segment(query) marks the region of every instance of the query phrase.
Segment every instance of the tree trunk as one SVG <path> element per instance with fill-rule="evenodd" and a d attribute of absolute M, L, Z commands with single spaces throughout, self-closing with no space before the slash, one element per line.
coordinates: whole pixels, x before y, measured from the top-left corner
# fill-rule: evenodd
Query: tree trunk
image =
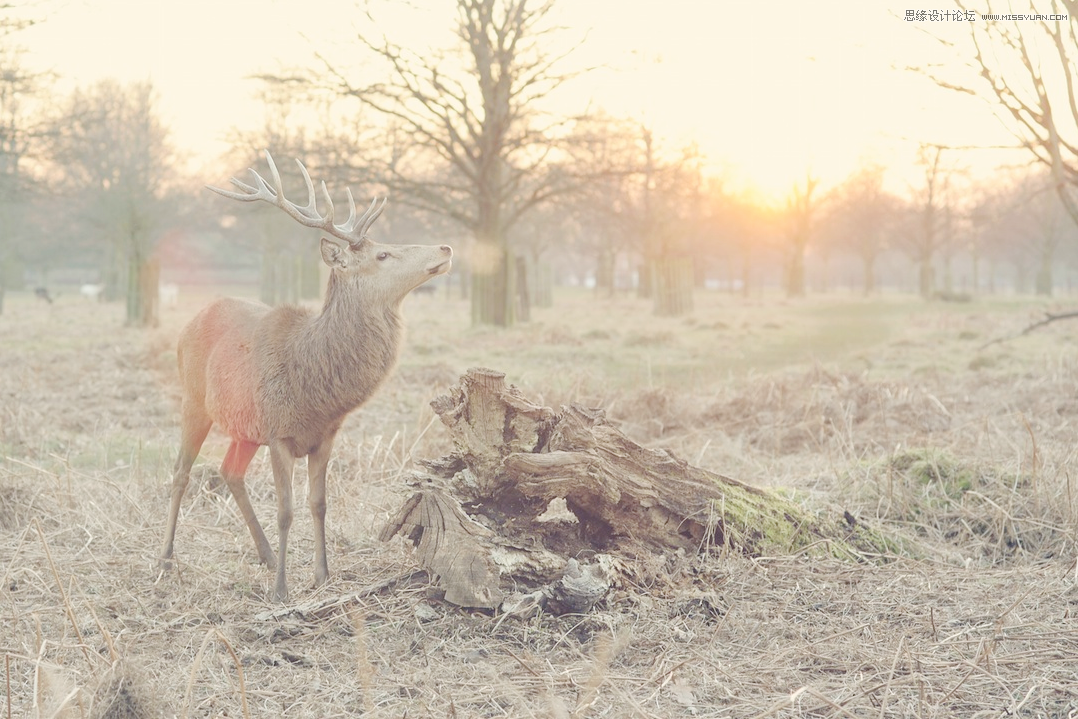
<path fill-rule="evenodd" d="M 277 304 L 293 304 L 298 302 L 300 294 L 300 260 L 297 254 L 285 250 L 278 258 L 278 273 L 279 281 L 277 297 Z"/>
<path fill-rule="evenodd" d="M 654 313 L 659 316 L 681 316 L 693 311 L 693 295 L 694 285 L 693 264 L 691 258 L 664 258 L 654 262 L 651 266 L 652 271 L 651 280 Z"/>
<path fill-rule="evenodd" d="M 788 297 L 803 297 L 805 294 L 805 261 L 803 248 L 795 247 L 787 262 L 785 284 L 786 293 Z"/>
<path fill-rule="evenodd" d="M 750 298 L 752 290 L 752 284 L 753 266 L 751 254 L 747 249 L 742 253 L 741 270 L 741 294 L 743 298 Z"/>
<path fill-rule="evenodd" d="M 1026 262 L 1015 262 L 1015 291 L 1017 294 L 1024 295 L 1029 293 L 1029 278 L 1030 270 Z"/>
<path fill-rule="evenodd" d="M 463 267 L 459 273 L 459 296 L 461 300 L 469 300 L 470 296 L 470 290 L 472 282 L 472 274 L 467 263 L 462 262 Z"/>
<path fill-rule="evenodd" d="M 102 273 L 103 291 L 99 297 L 99 301 L 110 302 L 119 301 L 126 293 L 127 282 L 123 281 L 130 276 L 129 261 L 117 250 L 112 262 Z"/>
<path fill-rule="evenodd" d="M 476 246 L 475 257 L 472 268 L 472 325 L 492 325 L 502 327 L 511 326 L 515 321 L 515 301 L 513 267 L 508 252 L 498 244 L 490 242 L 479 242 Z"/>
<path fill-rule="evenodd" d="M 829 252 L 820 252 L 816 272 L 812 273 L 812 283 L 806 278 L 805 284 L 806 292 L 810 284 L 813 288 L 815 293 L 825 294 L 829 292 L 831 288 L 831 258 Z M 809 275 L 807 267 L 805 273 Z"/>
<path fill-rule="evenodd" d="M 280 250 L 263 250 L 260 274 L 259 299 L 264 303 L 273 306 L 296 303 L 302 298 L 308 298 L 311 281 L 301 255 L 284 249 Z M 321 290 L 317 290 L 312 297 L 318 297 Z M 317 283 L 320 278 L 315 278 Z"/>
<path fill-rule="evenodd" d="M 534 263 L 533 284 L 532 282 L 534 301 L 535 306 L 545 308 L 553 307 L 553 269 L 549 263 L 537 261 Z"/>
<path fill-rule="evenodd" d="M 128 326 L 147 328 L 159 326 L 159 297 L 160 263 L 156 258 L 146 259 L 134 256 L 129 266 L 126 313 Z"/>
<path fill-rule="evenodd" d="M 447 393 L 430 403 L 451 434 L 455 448 L 452 454 L 421 463 L 426 469 L 412 478 L 416 490 L 380 533 L 384 540 L 398 534 L 414 542 L 420 564 L 436 578 L 451 603 L 513 611 L 532 602 L 552 610 L 584 611 L 605 594 L 624 558 L 650 552 L 734 551 L 753 556 L 798 552 L 860 559 L 889 550 L 892 544 L 847 513 L 810 511 L 773 493 L 691 465 L 667 450 L 650 450 L 635 444 L 605 419 L 604 411 L 573 405 L 555 410 L 536 404 L 504 380 L 504 373 L 473 368 Z M 535 589 L 522 595 L 506 596 L 506 587 Z M 583 567 L 568 557 L 592 557 L 595 563 Z"/>
<path fill-rule="evenodd" d="M 865 296 L 869 296 L 875 293 L 876 289 L 875 256 L 862 255 L 863 265 L 863 292 Z"/>
<path fill-rule="evenodd" d="M 4 301 L 10 277 L 12 271 L 10 257 L 5 254 L 0 254 L 0 315 L 3 315 Z"/>
<path fill-rule="evenodd" d="M 637 296 L 642 299 L 647 299 L 652 297 L 653 269 L 653 263 L 650 261 L 646 261 L 638 266 Z"/>
<path fill-rule="evenodd" d="M 269 250 L 263 250 L 261 260 L 261 264 L 259 282 L 259 297 L 260 301 L 273 307 L 276 303 L 276 288 L 278 283 L 277 272 L 277 253 Z"/>
<path fill-rule="evenodd" d="M 517 318 L 523 322 L 529 322 L 531 318 L 530 315 L 532 300 L 529 289 L 528 276 L 528 264 L 524 256 L 519 256 L 515 258 L 515 273 L 517 284 L 517 297 L 518 301 L 517 310 Z"/>
<path fill-rule="evenodd" d="M 923 259 L 919 262 L 919 291 L 922 298 L 931 298 L 935 290 L 935 272 L 931 258 Z"/>
<path fill-rule="evenodd" d="M 596 295 L 602 297 L 613 297 L 615 293 L 614 289 L 615 285 L 615 254 L 608 249 L 603 249 L 598 254 L 596 268 Z"/>
<path fill-rule="evenodd" d="M 25 277 L 25 263 L 23 259 L 16 254 L 11 254 L 7 256 L 2 269 L 3 275 L 2 280 L 6 289 L 13 290 L 24 290 L 26 286 Z"/>
<path fill-rule="evenodd" d="M 1053 293 L 1053 278 L 1051 262 L 1043 259 L 1035 277 L 1035 292 L 1038 296 L 1051 297 Z"/>

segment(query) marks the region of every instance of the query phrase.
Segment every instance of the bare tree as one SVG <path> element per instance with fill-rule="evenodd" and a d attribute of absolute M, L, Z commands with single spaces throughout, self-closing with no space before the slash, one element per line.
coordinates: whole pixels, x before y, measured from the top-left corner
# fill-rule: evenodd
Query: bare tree
<path fill-rule="evenodd" d="M 0 314 L 3 310 L 4 296 L 9 282 L 21 282 L 22 263 L 17 260 L 26 254 L 27 209 L 36 184 L 26 169 L 26 164 L 41 152 L 42 141 L 55 127 L 38 102 L 48 79 L 48 74 L 29 70 L 24 61 L 24 52 L 16 45 L 12 36 L 37 22 L 34 18 L 18 14 L 12 5 L 0 5 Z"/>
<path fill-rule="evenodd" d="M 28 128 L 23 99 L 33 88 L 34 78 L 23 70 L 17 57 L 4 51 L 0 56 L 0 312 L 2 312 L 5 289 L 20 265 L 14 261 L 21 245 L 28 181 L 23 168 L 33 134 Z"/>
<path fill-rule="evenodd" d="M 848 251 L 858 257 L 861 263 L 863 276 L 863 292 L 867 295 L 874 293 L 877 287 L 877 261 L 887 248 L 890 234 L 897 216 L 900 200 L 883 188 L 885 170 L 881 165 L 860 166 L 845 182 L 835 189 L 827 223 L 828 233 L 835 246 Z"/>
<path fill-rule="evenodd" d="M 796 183 L 787 197 L 783 217 L 786 245 L 785 291 L 788 297 L 799 297 L 805 295 L 805 260 L 806 252 L 814 231 L 814 225 L 819 211 L 820 197 L 814 194 L 820 181 L 808 172 L 803 183 Z"/>
<path fill-rule="evenodd" d="M 951 182 L 953 171 L 943 161 L 943 148 L 936 146 L 923 146 L 919 152 L 919 161 L 924 171 L 924 184 L 918 187 L 911 187 L 911 214 L 907 223 L 895 234 L 900 246 L 917 266 L 919 294 L 928 299 L 935 294 L 937 287 L 935 262 L 952 238 L 948 232 L 949 215 L 952 211 Z"/>
<path fill-rule="evenodd" d="M 636 174 L 639 185 L 639 213 L 643 244 L 643 264 L 640 286 L 642 295 L 652 297 L 654 314 L 665 316 L 679 316 L 692 310 L 695 273 L 691 251 L 692 239 L 703 222 L 704 197 L 700 157 L 695 147 L 685 147 L 672 157 L 663 157 L 650 128 L 642 127 L 639 140 L 643 153 L 642 171 Z"/>
<path fill-rule="evenodd" d="M 643 244 L 642 224 L 634 188 L 634 177 L 642 168 L 638 156 L 638 128 L 625 121 L 600 113 L 595 113 L 575 123 L 571 137 L 572 161 L 577 175 L 590 178 L 565 202 L 578 230 L 573 239 L 575 248 L 594 262 L 597 296 L 613 296 L 616 284 L 616 271 L 620 259 L 639 257 Z"/>
<path fill-rule="evenodd" d="M 476 243 L 471 255 L 473 322 L 505 326 L 515 322 L 514 266 L 508 232 L 525 213 L 560 190 L 557 180 L 564 175 L 547 172 L 564 121 L 541 113 L 536 106 L 574 74 L 559 69 L 567 53 L 553 54 L 543 48 L 553 30 L 548 19 L 554 0 L 457 0 L 456 36 L 464 52 L 464 65 L 447 55 L 422 56 L 384 38 L 378 42 L 362 34 L 358 39 L 367 49 L 386 62 L 391 75 L 388 81 L 359 85 L 336 64 L 320 55 L 326 69 L 313 84 L 321 84 L 339 95 L 356 98 L 390 120 L 395 134 L 389 151 L 368 158 L 373 172 L 402 201 L 452 219 L 474 236 Z"/>
<path fill-rule="evenodd" d="M 999 249 L 1004 243 L 1002 236 L 1007 234 L 1003 221 L 1007 211 L 1005 206 L 1008 199 L 1001 190 L 996 177 L 975 186 L 971 193 L 973 202 L 967 214 L 969 228 L 968 243 L 972 272 L 972 286 L 975 291 L 980 291 L 983 285 L 987 292 L 994 293 L 996 289 Z M 987 277 L 982 279 L 982 265 L 987 262 Z"/>
<path fill-rule="evenodd" d="M 631 254 L 640 260 L 638 294 L 651 299 L 655 315 L 675 316 L 691 310 L 693 285 L 692 241 L 703 220 L 705 203 L 699 155 L 692 146 L 666 152 L 650 128 L 600 115 L 580 121 L 571 138 L 574 178 L 588 178 L 573 195 L 572 210 L 589 235 L 584 242 L 597 261 L 597 286 L 609 294 L 613 288 L 614 271 L 618 256 Z"/>
<path fill-rule="evenodd" d="M 929 76 L 942 87 L 986 98 L 991 102 L 1023 147 L 1030 151 L 1051 173 L 1053 187 L 1070 216 L 1078 223 L 1078 0 L 1040 0 L 1028 3 L 1030 18 L 1012 19 L 1001 16 L 987 20 L 982 16 L 1017 13 L 1021 11 L 1011 3 L 986 0 L 973 11 L 963 2 L 956 3 L 971 20 L 965 23 L 973 51 L 970 56 L 951 42 L 940 40 L 969 58 L 967 62 L 975 77 L 958 79 L 929 72 Z"/>
<path fill-rule="evenodd" d="M 1014 286 L 1017 292 L 1024 293 L 1031 291 L 1031 282 L 1036 272 L 1037 260 L 1028 241 L 1030 217 L 1021 209 L 1022 184 L 1029 176 L 1002 168 L 991 176 L 983 178 L 971 188 L 969 195 L 971 200 L 970 207 L 964 214 L 967 227 L 967 248 L 971 256 L 973 273 L 973 287 L 992 293 L 998 292 L 1004 279 L 1003 266 L 1010 266 L 1013 270 Z M 1054 197 L 1054 191 L 1048 184 L 1041 188 Z"/>
<path fill-rule="evenodd" d="M 135 326 L 151 326 L 157 323 L 157 264 L 151 256 L 155 234 L 166 214 L 165 192 L 173 161 L 173 153 L 166 130 L 156 112 L 154 90 L 148 81 L 124 86 L 113 80 L 105 80 L 87 89 L 77 90 L 69 100 L 65 113 L 64 132 L 57 138 L 54 160 L 63 171 L 68 192 L 80 199 L 83 218 L 98 232 L 98 238 L 109 253 L 105 265 L 106 286 L 115 296 L 122 291 L 127 303 L 127 324 Z"/>
<path fill-rule="evenodd" d="M 10 36 L 37 24 L 42 21 L 40 13 L 41 9 L 45 4 L 44 2 L 31 2 L 27 0 L 20 0 L 20 2 L 0 2 L 0 41 L 6 40 Z"/>
<path fill-rule="evenodd" d="M 1059 260 L 1059 255 L 1066 241 L 1078 239 L 1078 226 L 1071 222 L 1066 209 L 1054 189 L 1053 179 L 1049 172 L 1038 172 L 1020 177 L 1008 190 L 1008 198 L 1004 208 L 1004 216 L 998 219 L 1002 227 L 1009 228 L 1006 250 L 1020 272 L 1028 267 L 1033 276 L 1033 290 L 1037 295 L 1052 296 L 1054 288 L 1054 270 Z"/>
<path fill-rule="evenodd" d="M 1030 215 L 1030 238 L 1038 263 L 1034 284 L 1036 295 L 1052 296 L 1055 286 L 1055 270 L 1065 240 L 1075 241 L 1078 237 L 1078 226 L 1071 222 L 1066 209 L 1056 193 L 1052 193 L 1049 188 L 1043 188 L 1031 198 L 1026 210 Z"/>

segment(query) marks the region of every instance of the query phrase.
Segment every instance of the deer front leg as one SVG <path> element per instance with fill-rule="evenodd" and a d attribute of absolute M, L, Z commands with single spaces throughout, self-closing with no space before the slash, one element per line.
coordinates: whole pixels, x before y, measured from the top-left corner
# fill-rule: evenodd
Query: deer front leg
<path fill-rule="evenodd" d="M 221 474 L 245 520 L 256 546 L 260 561 L 272 570 L 277 565 L 272 550 L 252 506 L 245 487 L 245 473 L 254 455 L 259 448 L 259 444 L 234 439 L 227 450 L 221 469 Z"/>
<path fill-rule="evenodd" d="M 174 541 L 181 503 L 189 483 L 191 468 L 212 425 L 212 421 L 202 412 L 184 407 L 181 443 L 174 469 L 169 513 L 164 542 L 160 555 L 159 564 L 160 569 L 169 570 L 174 548 Z"/>
<path fill-rule="evenodd" d="M 331 436 L 326 439 L 308 455 L 309 498 L 309 506 L 313 520 L 315 547 L 315 586 L 320 586 L 328 580 L 329 574 L 326 549 L 325 520 L 326 510 L 326 475 L 334 438 Z"/>
<path fill-rule="evenodd" d="M 286 443 L 276 439 L 269 446 L 278 504 L 278 519 L 279 543 L 278 560 L 274 595 L 277 602 L 286 602 L 288 598 L 286 571 L 287 539 L 293 516 L 292 499 L 292 482 L 295 458 Z"/>

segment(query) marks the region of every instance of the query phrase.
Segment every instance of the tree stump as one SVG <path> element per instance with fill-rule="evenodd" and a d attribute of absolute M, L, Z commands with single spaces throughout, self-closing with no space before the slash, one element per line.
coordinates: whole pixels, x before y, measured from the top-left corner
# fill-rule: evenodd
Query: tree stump
<path fill-rule="evenodd" d="M 453 437 L 455 448 L 449 455 L 425 462 L 411 480 L 416 490 L 381 532 L 383 540 L 399 534 L 414 542 L 420 564 L 437 579 L 449 602 L 464 606 L 518 611 L 543 606 L 553 610 L 586 611 L 605 594 L 629 559 L 644 552 L 687 552 L 732 551 L 753 556 L 780 555 L 798 552 L 862 560 L 887 554 L 891 543 L 845 512 L 813 512 L 774 493 L 691 465 L 669 451 L 647 449 L 633 442 L 607 420 L 602 410 L 573 405 L 556 410 L 533 403 L 494 370 L 471 369 L 446 393 L 430 403 Z M 507 597 L 502 585 L 534 588 L 533 592 Z M 562 507 L 560 516 L 551 517 L 555 507 Z M 582 566 L 581 557 L 593 560 Z"/>

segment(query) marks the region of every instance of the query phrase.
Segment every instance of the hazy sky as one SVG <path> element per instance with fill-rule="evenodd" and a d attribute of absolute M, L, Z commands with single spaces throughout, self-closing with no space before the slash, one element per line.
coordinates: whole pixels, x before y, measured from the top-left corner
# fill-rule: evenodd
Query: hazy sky
<path fill-rule="evenodd" d="M 672 146 L 696 141 L 715 170 L 737 183 L 776 197 L 811 170 L 829 184 L 840 181 L 863 158 L 893 166 L 898 190 L 910 173 L 918 140 L 956 144 L 998 144 L 1012 141 L 981 101 L 940 90 L 906 66 L 954 61 L 923 30 L 958 33 L 959 28 L 905 22 L 904 12 L 922 5 L 856 0 L 823 0 L 762 3 L 713 0 L 562 0 L 557 11 L 567 39 L 587 38 L 565 67 L 605 65 L 561 90 L 560 100 L 575 111 L 588 103 L 651 125 Z M 356 58 L 353 28 L 370 25 L 363 13 L 369 9 L 388 37 L 416 49 L 452 45 L 452 0 L 373 1 L 331 0 L 49 0 L 45 22 L 19 35 L 33 66 L 54 69 L 63 79 L 59 91 L 106 76 L 127 80 L 151 79 L 160 95 L 160 107 L 177 143 L 192 155 L 196 166 L 212 163 L 226 147 L 225 135 L 230 127 L 258 128 L 263 122 L 252 73 L 311 63 L 316 50 L 341 58 Z M 978 167 L 983 153 L 965 159 Z"/>

